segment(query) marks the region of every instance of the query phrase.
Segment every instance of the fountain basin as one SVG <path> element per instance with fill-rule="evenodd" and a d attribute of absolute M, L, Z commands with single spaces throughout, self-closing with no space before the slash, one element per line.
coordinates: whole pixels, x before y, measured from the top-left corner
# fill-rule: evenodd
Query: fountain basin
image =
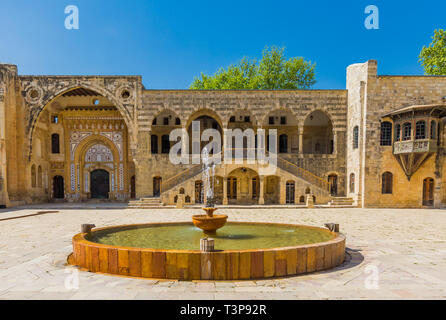
<path fill-rule="evenodd" d="M 194 225 L 205 232 L 207 234 L 214 235 L 218 229 L 222 228 L 226 223 L 229 216 L 225 215 L 216 215 L 212 214 L 212 216 L 211 216 L 207 214 L 205 215 L 196 215 L 192 216 L 192 220 Z"/>
<path fill-rule="evenodd" d="M 345 258 L 345 236 L 322 228 L 292 225 L 261 223 L 229 223 L 219 231 L 216 237 L 216 249 L 224 249 L 206 254 L 198 250 L 180 249 L 174 248 L 198 248 L 202 232 L 189 223 L 151 223 L 153 224 L 131 225 L 94 229 L 91 234 L 81 233 L 73 236 L 73 252 L 68 259 L 69 264 L 79 266 L 82 270 L 125 276 L 162 279 L 193 280 L 242 280 L 280 277 L 314 272 L 329 269 L 342 264 Z M 147 246 L 143 243 L 132 242 L 125 232 L 134 232 L 153 233 Z M 301 232 L 318 235 L 310 242 L 293 241 L 292 233 L 301 234 Z M 226 229 L 246 230 L 244 236 L 232 239 L 224 233 Z M 171 240 L 154 238 L 155 234 L 161 235 L 170 228 L 177 237 Z M 252 238 L 247 237 L 251 230 L 267 230 L 268 228 L 274 231 L 259 238 L 254 234 Z M 117 236 L 121 245 L 104 240 L 106 235 Z M 280 246 L 279 235 L 283 235 L 284 244 Z M 177 240 L 188 236 L 187 241 Z M 241 244 L 244 249 L 236 249 Z M 167 248 L 160 248 L 165 243 Z M 231 230 L 226 234 L 233 234 Z M 98 243 L 101 241 L 109 244 Z M 179 230 L 185 230 L 182 234 Z"/>

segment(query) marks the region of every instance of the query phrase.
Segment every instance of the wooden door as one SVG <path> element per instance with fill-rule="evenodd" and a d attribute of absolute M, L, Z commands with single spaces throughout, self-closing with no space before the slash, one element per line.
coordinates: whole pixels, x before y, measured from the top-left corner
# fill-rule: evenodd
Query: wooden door
<path fill-rule="evenodd" d="M 154 177 L 153 180 L 153 196 L 156 197 L 160 197 L 161 188 L 161 184 L 162 180 L 161 177 Z"/>
<path fill-rule="evenodd" d="M 237 178 L 231 177 L 229 179 L 228 177 L 228 182 L 227 186 L 228 190 L 227 191 L 229 200 L 230 199 L 237 199 Z"/>
<path fill-rule="evenodd" d="M 295 202 L 295 185 L 294 181 L 291 181 L 286 183 L 286 203 L 289 204 L 294 204 Z"/>
<path fill-rule="evenodd" d="M 203 203 L 203 182 L 201 181 L 196 181 L 195 184 L 195 203 Z"/>
<path fill-rule="evenodd" d="M 328 178 L 328 180 L 330 188 L 330 192 L 332 196 L 336 196 L 337 194 L 337 175 L 329 175 Z"/>
<path fill-rule="evenodd" d="M 423 205 L 426 206 L 433 206 L 434 204 L 434 179 L 432 178 L 425 178 L 423 182 Z"/>

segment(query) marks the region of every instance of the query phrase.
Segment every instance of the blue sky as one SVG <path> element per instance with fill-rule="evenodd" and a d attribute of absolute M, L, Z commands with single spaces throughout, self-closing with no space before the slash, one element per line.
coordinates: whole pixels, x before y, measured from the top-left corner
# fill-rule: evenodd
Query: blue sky
<path fill-rule="evenodd" d="M 373 59 L 378 60 L 379 74 L 424 74 L 417 58 L 422 46 L 430 43 L 435 28 L 446 28 L 446 1 L 395 1 L 357 0 L 345 1 L 295 0 L 253 1 L 243 0 L 207 1 L 131 0 L 127 1 L 107 0 L 0 0 L 0 62 L 18 64 L 20 74 L 97 74 L 106 75 L 115 74 L 142 75 L 144 85 L 150 89 L 187 89 L 194 77 L 202 72 L 213 73 L 220 67 L 234 63 L 244 56 L 260 57 L 262 49 L 267 45 L 286 46 L 286 56 L 301 56 L 316 63 L 317 79 L 316 89 L 345 89 L 345 69 L 350 64 Z M 364 27 L 365 7 L 371 4 L 378 6 L 380 13 L 380 30 L 368 30 Z M 65 30 L 65 6 L 73 4 L 79 7 L 80 30 Z"/>

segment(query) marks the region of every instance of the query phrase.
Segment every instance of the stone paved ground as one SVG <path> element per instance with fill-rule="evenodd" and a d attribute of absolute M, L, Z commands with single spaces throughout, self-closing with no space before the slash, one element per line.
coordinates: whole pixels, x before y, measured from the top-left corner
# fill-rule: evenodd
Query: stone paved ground
<path fill-rule="evenodd" d="M 342 267 L 327 272 L 274 280 L 225 282 L 185 282 L 136 279 L 94 274 L 86 272 L 79 272 L 79 288 L 70 290 L 64 285 L 72 280 L 75 268 L 65 266 L 66 258 L 71 251 L 71 237 L 80 230 L 80 223 L 93 223 L 100 226 L 161 221 L 188 221 L 191 215 L 201 210 L 184 210 L 166 209 L 156 210 L 108 209 L 95 209 L 86 204 L 84 209 L 71 209 L 67 205 L 60 212 L 9 220 L 1 220 L 7 218 L 35 214 L 37 209 L 0 210 L 0 294 L 0 299 L 446 299 L 446 210 L 347 209 L 224 209 L 232 221 L 254 221 L 294 223 L 321 226 L 326 222 L 338 222 L 347 237 L 347 245 L 350 258 Z"/>

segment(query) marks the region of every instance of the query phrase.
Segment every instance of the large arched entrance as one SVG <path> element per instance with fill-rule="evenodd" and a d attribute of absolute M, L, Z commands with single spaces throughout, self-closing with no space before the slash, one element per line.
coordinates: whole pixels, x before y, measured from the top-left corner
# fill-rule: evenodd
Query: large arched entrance
<path fill-rule="evenodd" d="M 90 194 L 91 192 L 91 198 L 94 199 L 109 199 L 110 183 L 109 175 L 108 171 L 102 169 L 98 169 L 93 171 L 92 171 L 90 175 L 91 187 Z"/>
<path fill-rule="evenodd" d="M 332 154 L 334 151 L 334 142 L 333 127 L 332 122 L 326 113 L 319 110 L 317 110 L 308 115 L 304 123 L 303 140 L 303 152 L 306 154 Z"/>
<path fill-rule="evenodd" d="M 227 192 L 229 204 L 257 204 L 260 190 L 259 177 L 258 173 L 250 168 L 246 168 L 242 167 L 234 170 L 228 175 L 227 182 Z"/>
<path fill-rule="evenodd" d="M 48 175 L 52 177 L 61 176 L 53 180 L 53 187 L 49 189 L 53 199 L 65 199 L 70 202 L 84 201 L 90 198 L 105 198 L 122 201 L 130 198 L 130 172 L 128 164 L 131 159 L 129 156 L 131 132 L 127 126 L 126 114 L 114 97 L 91 89 L 76 87 L 57 94 L 46 103 L 36 119 L 30 134 L 30 159 L 32 163 L 38 162 L 44 168 L 49 168 Z M 109 173 L 107 194 L 92 185 L 91 172 L 96 169 L 106 169 Z M 39 167 L 35 167 L 36 174 Z M 36 185 L 40 182 L 36 178 Z"/>
<path fill-rule="evenodd" d="M 192 155 L 194 146 L 193 143 L 193 139 L 192 128 L 193 130 L 192 122 L 199 122 L 200 126 L 200 153 L 206 145 L 210 144 L 210 141 L 201 141 L 201 137 L 204 131 L 208 129 L 214 129 L 218 131 L 220 135 L 220 147 L 223 148 L 223 130 L 221 124 L 220 126 L 221 121 L 219 119 L 216 115 L 208 115 L 206 114 L 194 117 L 194 115 L 190 118 L 194 120 L 188 120 L 188 125 L 187 129 L 189 137 L 189 150 Z M 216 154 L 222 150 L 210 150 L 210 154 Z M 197 113 L 201 115 L 201 112 Z"/>

